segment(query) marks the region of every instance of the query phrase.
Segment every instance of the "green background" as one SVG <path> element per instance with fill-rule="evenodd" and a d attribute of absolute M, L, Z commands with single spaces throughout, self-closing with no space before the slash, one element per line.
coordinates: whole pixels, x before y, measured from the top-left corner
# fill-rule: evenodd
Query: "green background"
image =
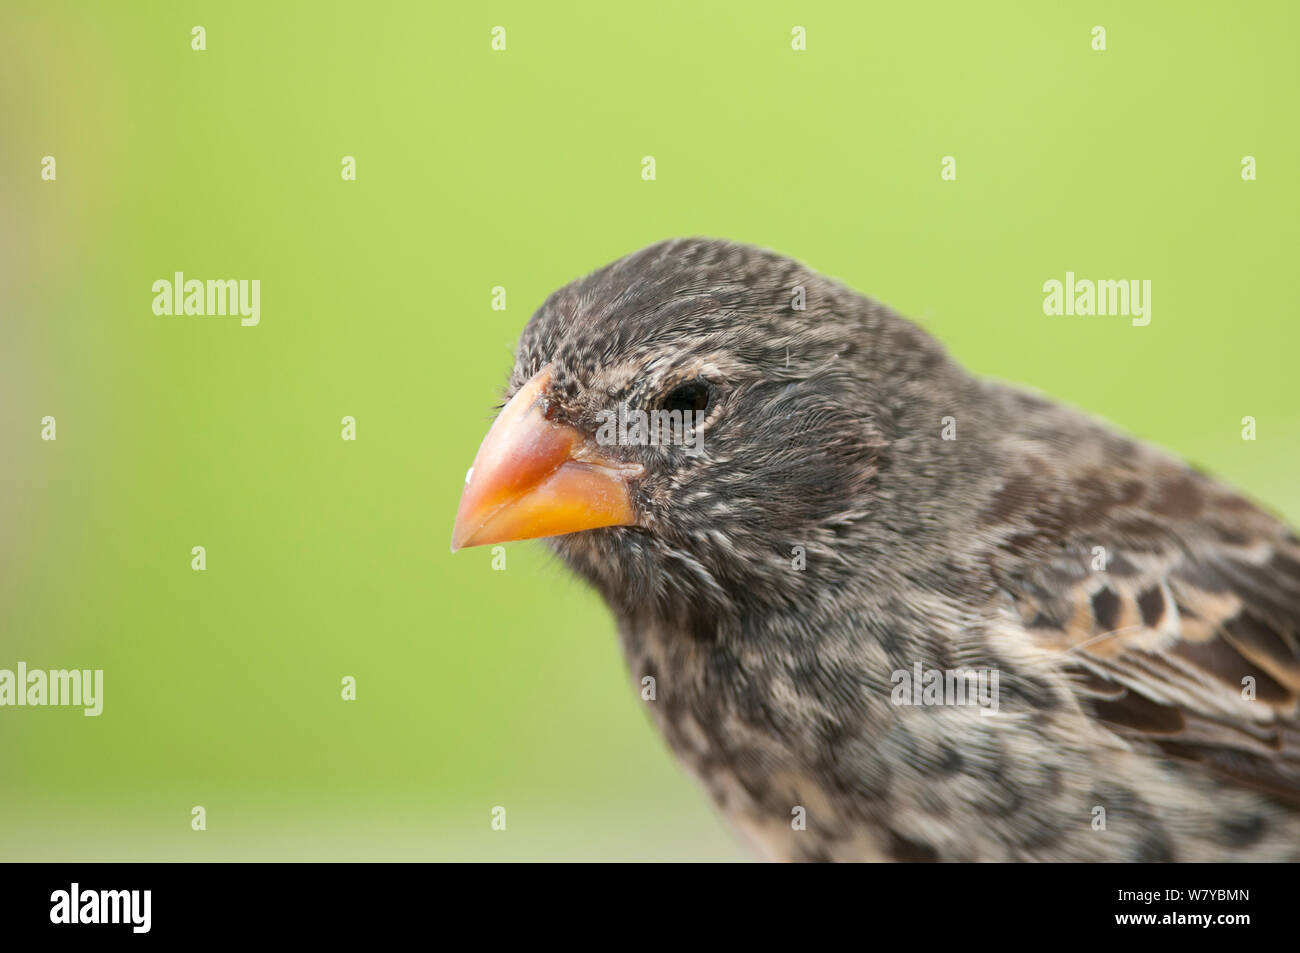
<path fill-rule="evenodd" d="M 761 244 L 801 259 L 916 318 L 973 370 L 1038 386 L 1206 466 L 1295 521 L 1300 516 L 1296 221 L 1300 219 L 1294 4 L 798 3 L 531 4 L 85 3 L 3 2 L 0 35 L 0 666 L 104 668 L 105 711 L 0 708 L 0 858 L 15 859 L 747 858 L 661 744 L 624 669 L 607 611 L 534 542 L 509 546 L 507 571 L 492 571 L 490 550 L 447 551 L 459 488 L 504 382 L 517 334 L 547 292 L 658 238 L 701 233 Z M 244 329 L 235 318 L 154 316 L 151 283 L 178 270 L 197 278 L 260 278 L 262 324 Z M 1044 317 L 1042 283 L 1070 270 L 1081 277 L 1151 279 L 1153 319 Z M 358 678 L 358 701 L 339 700 L 342 676 Z M 1242 156 L 1258 158 L 1258 182 L 1241 180 Z M 42 416 L 57 417 L 57 442 L 40 440 Z M 508 808 L 508 830 L 490 830 L 492 806 Z M 357 442 L 339 439 L 343 415 L 357 418 Z M 791 51 L 792 26 L 807 27 L 807 52 Z M 1257 417 L 1259 440 L 1241 440 L 1242 416 Z M 191 806 L 207 808 L 208 830 L 191 831 Z M 957 157 L 957 181 L 940 180 L 942 156 Z M 492 286 L 507 287 L 507 311 L 490 310 Z M 341 156 L 356 156 L 358 180 L 341 180 Z M 194 545 L 207 547 L 207 572 L 190 570 Z M 207 51 L 191 50 L 191 26 L 207 28 Z M 57 158 L 57 181 L 40 180 L 43 155 Z M 641 156 L 656 157 L 657 181 L 641 180 Z M 1092 26 L 1107 28 L 1107 51 L 1091 50 Z M 496 24 L 507 27 L 507 51 L 489 49 Z"/>

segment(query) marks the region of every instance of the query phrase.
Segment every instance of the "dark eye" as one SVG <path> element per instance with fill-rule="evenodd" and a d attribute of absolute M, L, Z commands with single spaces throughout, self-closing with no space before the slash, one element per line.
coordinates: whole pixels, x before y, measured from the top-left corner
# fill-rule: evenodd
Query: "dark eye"
<path fill-rule="evenodd" d="M 698 379 L 681 384 L 674 388 L 662 399 L 662 409 L 669 411 L 691 411 L 704 414 L 709 408 L 713 399 L 713 389 L 708 382 Z"/>

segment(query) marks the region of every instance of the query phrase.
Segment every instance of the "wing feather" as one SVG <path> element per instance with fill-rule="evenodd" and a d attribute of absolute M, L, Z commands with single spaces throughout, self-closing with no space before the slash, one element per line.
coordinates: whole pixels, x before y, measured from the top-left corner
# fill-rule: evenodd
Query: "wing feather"
<path fill-rule="evenodd" d="M 1083 709 L 1130 742 L 1255 789 L 1289 804 L 1300 805 L 1300 539 L 1264 510 L 1207 477 L 1144 446 L 1106 432 L 1082 441 L 1072 458 L 1092 459 L 1092 465 L 1067 469 L 1058 450 L 1028 439 L 985 515 L 984 527 L 994 540 L 996 578 L 1033 640 L 1059 651 Z"/>

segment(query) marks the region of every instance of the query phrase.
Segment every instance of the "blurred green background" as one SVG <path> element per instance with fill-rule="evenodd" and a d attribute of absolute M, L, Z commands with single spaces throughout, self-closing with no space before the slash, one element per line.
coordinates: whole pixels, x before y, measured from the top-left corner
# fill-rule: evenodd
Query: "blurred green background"
<path fill-rule="evenodd" d="M 447 552 L 460 485 L 500 393 L 519 331 L 549 290 L 661 237 L 706 233 L 764 245 L 799 258 L 918 319 L 973 370 L 1034 385 L 1189 457 L 1298 521 L 1297 241 L 1296 8 L 1293 4 L 779 3 L 533 4 L 85 3 L 4 2 L 0 30 L 0 667 L 104 668 L 105 714 L 88 719 L 77 709 L 0 708 L 0 859 L 747 858 L 667 754 L 625 672 L 607 611 L 534 543 L 510 545 L 504 573 L 486 550 Z M 261 326 L 244 329 L 235 318 L 154 316 L 152 282 L 179 270 L 191 277 L 261 279 Z M 1153 319 L 1044 317 L 1042 283 L 1070 270 L 1082 277 L 1152 279 Z M 339 700 L 342 676 L 358 679 L 358 701 Z M 490 830 L 492 806 L 507 807 L 507 831 Z M 1257 417 L 1258 441 L 1241 440 L 1242 416 Z M 191 806 L 207 808 L 207 831 L 191 831 Z M 56 416 L 58 441 L 40 440 L 43 416 Z M 1256 156 L 1258 181 L 1241 180 L 1242 156 Z M 340 440 L 342 416 L 357 418 L 357 441 Z M 957 157 L 957 181 L 940 180 L 943 156 Z M 207 571 L 190 570 L 194 545 L 207 547 Z M 356 156 L 357 181 L 340 178 L 342 156 Z M 641 180 L 642 156 L 656 157 L 657 181 Z M 807 51 L 791 50 L 793 26 L 807 28 Z M 191 50 L 192 26 L 206 27 L 206 51 Z M 507 311 L 490 309 L 495 285 L 507 288 Z M 1107 51 L 1092 51 L 1094 25 L 1107 28 Z M 56 157 L 57 180 L 40 178 L 44 155 Z M 490 49 L 495 25 L 506 27 L 507 50 Z"/>

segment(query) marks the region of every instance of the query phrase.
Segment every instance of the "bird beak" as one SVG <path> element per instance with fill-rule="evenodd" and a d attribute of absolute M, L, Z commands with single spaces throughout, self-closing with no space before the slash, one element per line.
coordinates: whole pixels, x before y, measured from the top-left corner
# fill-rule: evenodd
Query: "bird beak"
<path fill-rule="evenodd" d="M 453 552 L 464 547 L 565 534 L 601 527 L 633 524 L 636 520 L 628 483 L 641 474 L 643 467 L 616 462 L 574 427 L 548 420 L 548 401 L 544 392 L 551 375 L 549 365 L 528 381 L 505 406 L 483 440 L 466 479 L 453 530 L 451 548 Z"/>

